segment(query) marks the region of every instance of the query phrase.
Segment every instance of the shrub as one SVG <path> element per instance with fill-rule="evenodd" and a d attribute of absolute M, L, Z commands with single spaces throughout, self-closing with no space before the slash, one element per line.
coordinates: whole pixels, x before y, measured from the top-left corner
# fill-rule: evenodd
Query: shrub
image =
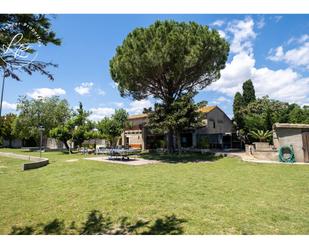
<path fill-rule="evenodd" d="M 201 149 L 208 149 L 209 147 L 209 142 L 207 137 L 203 136 L 199 137 L 198 140 L 197 147 Z"/>

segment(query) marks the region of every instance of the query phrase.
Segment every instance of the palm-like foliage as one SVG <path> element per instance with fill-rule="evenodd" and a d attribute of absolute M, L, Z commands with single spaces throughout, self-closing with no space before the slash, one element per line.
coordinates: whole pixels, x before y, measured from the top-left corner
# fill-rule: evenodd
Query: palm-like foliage
<path fill-rule="evenodd" d="M 260 142 L 264 142 L 272 136 L 272 132 L 268 130 L 264 131 L 265 130 L 257 130 L 255 131 L 251 131 L 250 130 L 249 135 L 255 139 L 259 140 Z"/>

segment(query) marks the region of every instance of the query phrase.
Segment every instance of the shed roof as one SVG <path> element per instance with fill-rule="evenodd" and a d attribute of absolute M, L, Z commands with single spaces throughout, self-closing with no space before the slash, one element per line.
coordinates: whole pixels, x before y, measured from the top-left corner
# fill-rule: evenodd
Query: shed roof
<path fill-rule="evenodd" d="M 301 124 L 285 123 L 275 123 L 273 126 L 273 128 L 282 128 L 297 129 L 309 129 L 309 124 Z"/>

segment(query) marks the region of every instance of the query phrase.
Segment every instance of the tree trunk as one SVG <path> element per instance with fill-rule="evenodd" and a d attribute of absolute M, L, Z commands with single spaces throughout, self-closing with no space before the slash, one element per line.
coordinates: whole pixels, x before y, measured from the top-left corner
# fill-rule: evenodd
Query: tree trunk
<path fill-rule="evenodd" d="M 167 145 L 168 153 L 172 153 L 176 150 L 175 149 L 174 143 L 173 130 L 171 129 L 169 130 L 167 136 L 168 134 L 168 143 Z"/>
<path fill-rule="evenodd" d="M 178 153 L 180 156 L 181 152 L 181 139 L 180 132 L 177 132 L 177 143 Z"/>
<path fill-rule="evenodd" d="M 64 144 L 66 148 L 69 152 L 70 154 L 71 152 L 71 150 L 67 142 L 68 141 L 63 141 Z"/>

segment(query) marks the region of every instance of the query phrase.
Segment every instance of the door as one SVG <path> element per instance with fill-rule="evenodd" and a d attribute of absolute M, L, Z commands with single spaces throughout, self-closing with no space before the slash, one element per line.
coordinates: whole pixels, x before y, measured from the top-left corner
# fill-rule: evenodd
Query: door
<path fill-rule="evenodd" d="M 302 134 L 303 144 L 304 158 L 304 162 L 309 162 L 309 132 L 305 132 L 303 133 Z"/>

